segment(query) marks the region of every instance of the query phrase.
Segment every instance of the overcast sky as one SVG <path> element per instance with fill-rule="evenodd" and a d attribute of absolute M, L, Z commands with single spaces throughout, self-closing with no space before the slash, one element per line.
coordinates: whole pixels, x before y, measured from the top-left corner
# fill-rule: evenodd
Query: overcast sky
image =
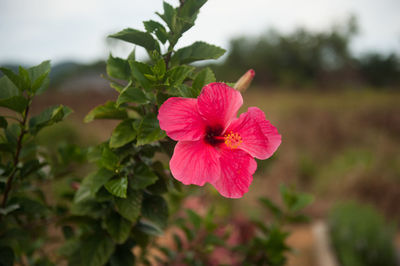
<path fill-rule="evenodd" d="M 111 49 L 106 40 L 106 36 L 128 27 L 143 29 L 142 20 L 157 19 L 155 11 L 162 12 L 162 0 L 0 0 L 0 64 L 11 62 L 34 64 L 49 58 L 55 63 L 65 60 L 88 62 L 106 58 Z M 231 38 L 242 35 L 256 36 L 272 27 L 283 32 L 289 32 L 300 26 L 315 30 L 328 29 L 332 24 L 342 22 L 352 14 L 356 15 L 361 30 L 352 47 L 358 53 L 374 50 L 385 52 L 395 51 L 400 53 L 400 0 L 279 0 L 210 0 L 202 9 L 197 21 L 197 25 L 185 34 L 179 46 L 187 45 L 196 40 L 203 40 L 227 48 Z M 112 51 L 113 53 L 121 56 L 132 48 L 128 45 Z M 175 6 L 178 0 L 167 0 Z"/>

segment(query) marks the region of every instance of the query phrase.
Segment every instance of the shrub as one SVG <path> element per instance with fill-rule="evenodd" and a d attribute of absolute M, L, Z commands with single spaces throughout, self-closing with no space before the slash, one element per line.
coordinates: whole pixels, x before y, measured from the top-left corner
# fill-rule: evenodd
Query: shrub
<path fill-rule="evenodd" d="M 333 247 L 342 266 L 370 266 L 383 265 L 387 266 L 396 265 L 395 256 L 395 252 L 393 244 L 394 236 L 394 227 L 387 223 L 383 217 L 372 207 L 352 202 L 339 204 L 334 207 L 329 216 L 330 235 Z"/>

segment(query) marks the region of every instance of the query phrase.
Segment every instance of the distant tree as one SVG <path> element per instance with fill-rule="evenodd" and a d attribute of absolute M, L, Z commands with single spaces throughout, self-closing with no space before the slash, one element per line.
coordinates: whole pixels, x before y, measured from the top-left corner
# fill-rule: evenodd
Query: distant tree
<path fill-rule="evenodd" d="M 359 67 L 363 77 L 367 82 L 374 86 L 384 87 L 387 86 L 392 86 L 400 83 L 400 60 L 399 56 L 393 53 L 388 55 L 384 55 L 374 52 L 375 53 L 370 53 L 363 56 L 359 59 Z"/>
<path fill-rule="evenodd" d="M 358 29 L 355 17 L 351 17 L 345 24 L 332 27 L 328 32 L 314 32 L 300 28 L 289 34 L 281 34 L 275 30 L 271 29 L 261 36 L 257 38 L 251 38 L 241 37 L 232 40 L 230 44 L 230 52 L 224 64 L 216 69 L 222 76 L 229 80 L 243 72 L 250 67 L 254 68 L 258 74 L 257 81 L 264 83 L 275 83 L 298 87 L 322 81 L 326 74 L 351 69 L 353 61 L 349 46 L 351 39 L 357 34 Z"/>

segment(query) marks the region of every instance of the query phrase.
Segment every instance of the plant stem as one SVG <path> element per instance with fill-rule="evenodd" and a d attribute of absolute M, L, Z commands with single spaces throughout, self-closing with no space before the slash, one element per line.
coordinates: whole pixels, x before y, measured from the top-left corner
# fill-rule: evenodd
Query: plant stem
<path fill-rule="evenodd" d="M 167 54 L 166 53 L 164 60 L 166 65 L 167 71 L 169 68 L 169 62 L 170 62 L 173 50 L 178 40 L 178 39 L 171 41 L 170 43 Z M 179 0 L 180 4 L 178 8 L 180 10 L 185 3 L 185 0 Z M 172 35 L 176 34 L 171 30 L 170 34 Z"/>
<path fill-rule="evenodd" d="M 175 46 L 177 42 L 175 41 L 171 43 L 169 44 L 171 45 L 169 45 L 167 54 L 166 54 L 164 59 L 167 71 L 169 68 L 169 63 L 171 59 L 172 54 L 174 47 Z"/>
<path fill-rule="evenodd" d="M 16 152 L 13 161 L 13 169 L 8 178 L 7 181 L 5 189 L 4 196 L 2 202 L 2 208 L 5 208 L 8 196 L 10 191 L 12 187 L 12 183 L 15 176 L 15 174 L 17 170 L 17 166 L 19 162 L 19 158 L 22 147 L 22 141 L 26 131 L 25 129 L 29 110 L 30 100 L 28 96 L 28 104 L 23 114 L 23 119 L 20 123 L 21 128 L 21 132 L 18 138 Z"/>

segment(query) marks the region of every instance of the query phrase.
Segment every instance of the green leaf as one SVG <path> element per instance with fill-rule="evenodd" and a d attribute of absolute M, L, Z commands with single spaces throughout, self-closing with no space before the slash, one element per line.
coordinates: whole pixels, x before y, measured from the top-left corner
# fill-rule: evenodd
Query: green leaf
<path fill-rule="evenodd" d="M 113 201 L 114 198 L 112 194 L 111 195 L 105 187 L 101 187 L 97 193 L 95 195 L 95 200 L 100 203 L 104 203 L 108 204 Z"/>
<path fill-rule="evenodd" d="M 127 197 L 125 199 L 121 198 L 115 198 L 116 208 L 118 213 L 126 219 L 133 223 L 134 222 L 136 221 L 140 214 L 142 201 L 142 192 L 129 189 L 128 189 L 127 193 Z"/>
<path fill-rule="evenodd" d="M 126 87 L 114 82 L 110 82 L 110 87 L 111 87 L 117 91 L 119 93 L 123 92 L 121 91 Z"/>
<path fill-rule="evenodd" d="M 110 264 L 110 266 L 130 266 L 134 265 L 135 261 L 135 258 L 132 252 L 132 248 L 130 247 L 125 247 L 125 245 L 118 245 L 116 249 L 109 262 Z"/>
<path fill-rule="evenodd" d="M 289 223 L 306 223 L 310 221 L 310 217 L 307 216 L 302 214 L 297 214 L 299 215 L 290 215 L 286 217 L 285 217 Z"/>
<path fill-rule="evenodd" d="M 164 21 L 168 26 L 172 32 L 175 32 L 176 17 L 177 15 L 176 9 L 166 2 L 163 2 L 164 14 L 155 13 L 159 16 L 159 17 L 163 19 Z"/>
<path fill-rule="evenodd" d="M 197 98 L 199 95 L 199 91 L 196 90 L 192 87 L 190 87 L 184 84 L 181 84 L 169 90 L 169 93 L 175 96 L 189 98 Z"/>
<path fill-rule="evenodd" d="M 194 16 L 198 13 L 200 9 L 207 1 L 208 0 L 187 0 L 183 3 L 185 4 L 179 9 L 179 16 L 183 17 L 187 17 L 189 18 Z"/>
<path fill-rule="evenodd" d="M 134 140 L 136 136 L 136 131 L 133 126 L 133 121 L 131 120 L 125 120 L 118 125 L 117 126 L 112 133 L 110 140 L 110 148 L 116 148 L 121 147 L 130 142 Z"/>
<path fill-rule="evenodd" d="M 225 241 L 218 236 L 210 234 L 209 234 L 205 237 L 204 242 L 205 245 L 219 246 L 223 246 L 225 245 Z"/>
<path fill-rule="evenodd" d="M 32 81 L 32 92 L 35 94 L 39 94 L 44 92 L 47 88 L 49 84 L 49 75 L 51 67 L 50 62 L 51 61 L 45 61 L 40 64 L 36 66 L 32 67 L 27 70 L 31 81 Z"/>
<path fill-rule="evenodd" d="M 13 204 L 19 205 L 19 207 L 18 211 L 27 215 L 43 216 L 47 215 L 49 211 L 48 207 L 43 204 L 44 203 L 36 199 L 25 197 L 27 196 L 22 196 L 18 197 L 10 198 L 9 205 L 15 205 Z"/>
<path fill-rule="evenodd" d="M 76 193 L 74 198 L 74 202 L 77 203 L 95 195 L 99 189 L 109 181 L 114 175 L 114 173 L 104 168 L 100 168 L 99 170 L 90 174 L 86 177 L 84 179 L 81 185 Z"/>
<path fill-rule="evenodd" d="M 115 102 L 111 101 L 107 101 L 105 104 L 97 106 L 88 113 L 84 119 L 84 122 L 87 123 L 92 121 L 95 119 L 123 119 L 127 118 L 127 115 L 126 110 L 121 109 L 117 108 Z"/>
<path fill-rule="evenodd" d="M 19 66 L 19 74 L 21 85 L 22 90 L 30 90 L 31 88 L 31 80 L 29 76 L 29 74 L 27 70 L 21 66 Z"/>
<path fill-rule="evenodd" d="M 196 229 L 199 229 L 202 223 L 202 219 L 201 218 L 198 214 L 193 211 L 189 209 L 187 209 L 186 212 L 187 214 L 189 219 L 193 225 L 194 225 Z"/>
<path fill-rule="evenodd" d="M 131 103 L 145 104 L 149 103 L 149 99 L 146 96 L 141 89 L 130 86 L 128 86 L 123 89 L 117 100 L 117 106 L 119 107 L 121 104 L 126 103 L 133 102 Z"/>
<path fill-rule="evenodd" d="M 293 190 L 281 184 L 280 188 L 281 196 L 285 204 L 289 211 L 293 211 L 294 212 L 298 211 L 302 209 L 311 203 L 314 199 L 312 195 L 307 194 L 297 193 Z"/>
<path fill-rule="evenodd" d="M 292 211 L 299 211 L 301 210 L 310 204 L 314 201 L 314 197 L 312 195 L 306 194 L 299 194 L 297 198 L 297 199 L 296 203 L 292 206 Z"/>
<path fill-rule="evenodd" d="M 177 86 L 182 84 L 183 82 L 187 77 L 195 68 L 190 66 L 182 65 L 184 66 L 178 66 L 171 69 L 167 72 L 167 75 L 170 87 L 171 86 Z"/>
<path fill-rule="evenodd" d="M 119 159 L 117 155 L 107 146 L 103 146 L 102 151 L 102 155 L 98 163 L 105 168 L 112 171 L 116 170 L 118 167 Z"/>
<path fill-rule="evenodd" d="M 194 26 L 199 10 L 201 7 L 207 1 L 205 0 L 186 0 L 183 5 L 178 10 L 177 23 L 177 27 L 179 30 L 178 38 L 179 37 L 185 32 Z"/>
<path fill-rule="evenodd" d="M 157 181 L 158 177 L 157 176 L 147 165 L 143 164 L 139 164 L 135 166 L 133 178 L 131 179 L 130 186 L 134 189 L 143 189 L 153 184 Z"/>
<path fill-rule="evenodd" d="M 20 91 L 21 92 L 24 86 L 24 82 L 23 78 L 16 74 L 11 70 L 3 67 L 0 67 L 0 69 L 3 73 Z"/>
<path fill-rule="evenodd" d="M 7 128 L 8 123 L 6 119 L 5 118 L 0 116 L 0 128 Z"/>
<path fill-rule="evenodd" d="M 127 196 L 128 181 L 127 177 L 118 177 L 107 182 L 105 186 L 105 187 L 109 192 L 115 196 L 122 198 L 126 198 Z"/>
<path fill-rule="evenodd" d="M 60 106 L 53 106 L 48 108 L 38 115 L 31 118 L 29 122 L 29 130 L 32 135 L 34 135 L 38 133 L 42 128 L 53 125 L 54 124 L 61 121 L 71 113 L 72 111 L 71 109 L 62 105 L 58 105 Z"/>
<path fill-rule="evenodd" d="M 90 236 L 83 240 L 80 249 L 79 249 L 82 262 L 81 265 L 100 266 L 105 265 L 110 258 L 113 252 L 114 252 L 115 246 L 111 238 L 105 234 L 101 233 L 97 233 Z"/>
<path fill-rule="evenodd" d="M 145 49 L 149 51 L 156 50 L 160 53 L 160 48 L 157 41 L 154 39 L 150 33 L 140 31 L 135 29 L 127 28 L 115 34 L 109 36 L 109 37 L 118 39 L 131 43 L 144 47 Z"/>
<path fill-rule="evenodd" d="M 40 94 L 44 92 L 47 88 L 50 82 L 48 75 L 50 73 L 45 73 L 36 80 L 35 81 L 32 85 L 32 90 L 34 94 Z"/>
<path fill-rule="evenodd" d="M 36 172 L 44 166 L 48 164 L 44 163 L 40 163 L 39 160 L 35 159 L 34 159 L 24 162 L 24 163 L 20 171 L 20 174 L 21 178 L 26 178 L 31 174 L 34 172 Z"/>
<path fill-rule="evenodd" d="M 80 244 L 79 240 L 72 238 L 73 239 L 69 238 L 71 239 L 67 239 L 62 245 L 60 249 L 58 249 L 58 254 L 69 258 L 68 259 L 68 260 L 70 264 L 72 260 L 73 262 L 73 257 L 78 258 L 79 256 L 79 252 Z M 74 265 L 80 266 L 80 263 L 77 261 Z"/>
<path fill-rule="evenodd" d="M 98 201 L 91 199 L 89 200 L 85 200 L 75 203 L 71 206 L 71 214 L 79 216 L 88 216 L 97 219 L 105 214 L 104 213 L 104 212 L 101 205 Z"/>
<path fill-rule="evenodd" d="M 168 186 L 172 186 L 171 189 L 176 189 L 176 185 L 174 183 L 173 179 L 169 178 L 172 176 L 166 174 L 165 168 L 163 164 L 159 161 L 157 161 L 153 163 L 151 167 L 154 172 L 158 177 L 157 181 L 153 184 L 146 188 L 154 194 L 162 194 L 167 192 L 168 190 Z"/>
<path fill-rule="evenodd" d="M 14 265 L 14 261 L 15 257 L 13 250 L 9 247 L 5 246 L 1 247 L 0 248 L 0 265 L 5 266 L 12 266 Z"/>
<path fill-rule="evenodd" d="M 157 141 L 165 137 L 166 135 L 164 131 L 160 129 L 158 121 L 156 116 L 157 115 L 149 113 L 151 114 L 146 115 L 141 121 L 138 127 L 137 144 L 138 146 L 151 143 L 152 142 Z"/>
<path fill-rule="evenodd" d="M 296 200 L 296 198 L 294 194 L 289 188 L 282 184 L 281 186 L 280 184 L 280 190 L 281 196 L 285 205 L 288 209 L 291 209 L 294 204 L 295 204 Z"/>
<path fill-rule="evenodd" d="M 183 224 L 179 225 L 179 226 L 181 230 L 182 229 L 185 234 L 185 235 L 187 239 L 187 240 L 191 241 L 195 238 L 195 234 L 192 228 L 190 228 Z"/>
<path fill-rule="evenodd" d="M 168 216 L 168 207 L 166 202 L 163 197 L 156 195 L 151 195 L 144 197 L 141 213 L 142 211 L 142 216 L 146 218 L 158 226 L 162 229 L 166 229 L 165 228 L 167 224 Z"/>
<path fill-rule="evenodd" d="M 153 67 L 152 70 L 154 74 L 155 74 L 158 79 L 162 79 L 164 76 L 166 72 L 166 66 L 165 62 L 163 58 L 160 58 Z"/>
<path fill-rule="evenodd" d="M 112 77 L 113 78 L 124 80 L 129 80 L 130 78 L 130 67 L 128 61 L 121 58 L 115 57 L 113 57 L 110 53 L 107 63 L 106 69 L 108 76 Z"/>
<path fill-rule="evenodd" d="M 15 123 L 13 124 L 12 124 L 5 129 L 5 135 L 8 142 L 11 146 L 15 148 L 17 144 L 17 140 L 19 135 L 20 135 L 21 131 L 21 129 L 19 125 Z"/>
<path fill-rule="evenodd" d="M 199 93 L 196 95 L 199 95 L 203 87 L 208 84 L 216 81 L 215 75 L 214 74 L 212 70 L 208 67 L 207 67 L 198 72 L 193 82 L 192 87 Z"/>
<path fill-rule="evenodd" d="M 147 187 L 147 190 L 151 192 L 153 194 L 162 194 L 167 192 L 168 190 L 168 186 L 166 182 L 167 181 L 161 178 L 158 178 L 156 182 L 153 184 Z"/>
<path fill-rule="evenodd" d="M 219 47 L 203 42 L 196 42 L 191 45 L 180 49 L 172 56 L 171 61 L 173 65 L 182 64 L 186 64 L 197 61 L 211 59 L 217 59 L 225 53 L 225 50 Z"/>
<path fill-rule="evenodd" d="M 156 96 L 156 102 L 158 106 L 161 106 L 170 96 L 169 94 L 161 92 L 158 92 Z"/>
<path fill-rule="evenodd" d="M 22 96 L 15 96 L 8 98 L 4 99 L 0 99 L 0 106 L 13 110 L 20 113 L 24 112 L 24 111 L 28 105 L 29 104 L 27 99 Z"/>
<path fill-rule="evenodd" d="M 182 248 L 183 246 L 181 238 L 175 233 L 173 235 L 174 242 L 178 251 L 182 251 Z"/>
<path fill-rule="evenodd" d="M 0 78 L 0 99 L 5 99 L 20 95 L 20 93 L 18 89 L 15 85 L 7 76 L 4 76 Z"/>
<path fill-rule="evenodd" d="M 147 90 L 153 89 L 152 88 L 152 81 L 147 78 L 146 75 L 149 76 L 153 75 L 151 68 L 147 64 L 139 62 L 132 60 L 129 61 L 129 62 L 132 74 L 134 78 L 138 81 L 141 86 Z"/>
<path fill-rule="evenodd" d="M 73 227 L 68 225 L 64 225 L 63 227 L 62 225 L 62 230 L 63 236 L 66 240 L 71 239 L 74 235 L 74 231 Z"/>
<path fill-rule="evenodd" d="M 116 242 L 120 244 L 124 242 L 128 239 L 131 229 L 131 222 L 125 219 L 117 213 L 113 212 L 105 217 L 105 222 L 104 220 L 105 228 L 107 231 Z"/>
<path fill-rule="evenodd" d="M 163 234 L 163 230 L 158 226 L 152 222 L 150 221 L 140 220 L 135 227 L 140 231 L 148 235 L 157 236 L 159 236 Z"/>
<path fill-rule="evenodd" d="M 279 217 L 282 216 L 282 212 L 280 208 L 274 203 L 269 199 L 267 198 L 260 198 L 259 200 L 264 206 L 268 208 L 275 217 Z"/>
<path fill-rule="evenodd" d="M 166 30 L 163 25 L 153 20 L 149 20 L 149 21 L 143 21 L 146 31 L 150 33 L 154 33 L 160 41 L 164 44 L 168 39 L 168 34 Z"/>
<path fill-rule="evenodd" d="M 102 156 L 103 150 L 106 146 L 109 148 L 108 146 L 109 146 L 107 142 L 104 142 L 100 144 L 99 145 L 90 147 L 88 148 L 88 152 L 87 157 L 88 155 L 88 161 L 91 162 L 97 162 L 101 160 Z"/>

